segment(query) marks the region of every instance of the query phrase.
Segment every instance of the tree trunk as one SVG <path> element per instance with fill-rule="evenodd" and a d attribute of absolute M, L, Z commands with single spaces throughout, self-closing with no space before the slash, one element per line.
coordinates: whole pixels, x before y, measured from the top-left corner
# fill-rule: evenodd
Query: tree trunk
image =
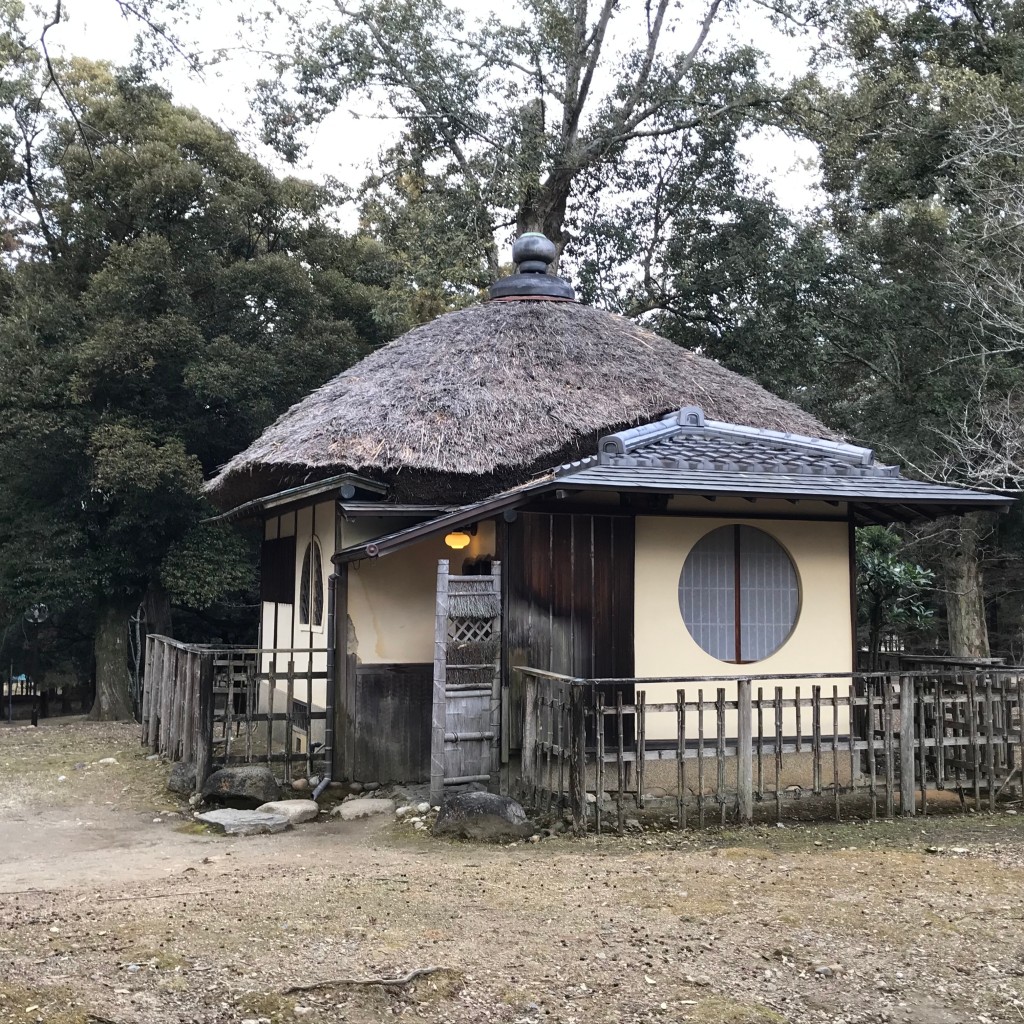
<path fill-rule="evenodd" d="M 168 594 L 159 582 L 151 580 L 142 603 L 145 613 L 145 633 L 173 637 L 173 629 L 171 605 Z"/>
<path fill-rule="evenodd" d="M 101 605 L 98 612 L 94 644 L 96 679 L 96 693 L 90 717 L 96 720 L 131 720 L 134 714 L 130 692 L 130 680 L 128 668 L 128 620 L 136 606 L 114 603 Z"/>
<path fill-rule="evenodd" d="M 950 654 L 955 657 L 990 657 L 990 651 L 985 611 L 982 574 L 979 563 L 979 546 L 982 524 L 977 513 L 960 518 L 956 539 L 946 558 L 946 601 Z"/>

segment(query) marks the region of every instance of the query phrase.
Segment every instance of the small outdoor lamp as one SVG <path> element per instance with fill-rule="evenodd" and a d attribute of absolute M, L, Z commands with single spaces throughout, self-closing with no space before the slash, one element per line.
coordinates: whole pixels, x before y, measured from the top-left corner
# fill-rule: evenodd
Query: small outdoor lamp
<path fill-rule="evenodd" d="M 457 551 L 466 548 L 471 542 L 471 538 L 469 533 L 463 530 L 456 530 L 447 534 L 444 539 L 446 545 L 452 549 Z"/>

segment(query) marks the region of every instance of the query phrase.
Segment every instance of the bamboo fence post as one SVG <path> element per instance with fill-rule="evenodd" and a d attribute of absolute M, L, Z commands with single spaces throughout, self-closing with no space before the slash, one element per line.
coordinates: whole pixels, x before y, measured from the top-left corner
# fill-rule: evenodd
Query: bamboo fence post
<path fill-rule="evenodd" d="M 801 689 L 799 685 L 795 687 L 795 699 L 794 703 L 795 709 L 795 734 L 796 754 L 802 754 L 802 714 Z"/>
<path fill-rule="evenodd" d="M 277 687 L 276 660 L 276 655 L 271 657 L 268 669 L 268 692 L 267 715 L 267 747 L 266 758 L 268 766 L 272 763 L 274 728 L 275 724 L 274 712 L 276 691 Z"/>
<path fill-rule="evenodd" d="M 737 707 L 738 721 L 737 744 L 737 794 L 738 812 L 740 823 L 748 825 L 752 823 L 753 813 L 753 774 L 752 761 L 753 749 L 752 726 L 751 679 L 739 679 L 737 686 Z"/>
<path fill-rule="evenodd" d="M 435 611 L 434 651 L 431 740 L 430 804 L 437 806 L 443 801 L 445 769 L 446 695 L 448 621 L 449 605 L 449 560 L 441 559 L 438 563 L 437 585 Z"/>
<path fill-rule="evenodd" d="M 946 778 L 945 755 L 945 743 L 946 725 L 943 676 L 939 675 L 937 679 L 935 695 L 935 772 L 936 788 L 944 791 Z"/>
<path fill-rule="evenodd" d="M 901 676 L 900 683 L 900 793 L 901 817 L 915 816 L 915 759 L 914 696 L 913 681 L 906 676 Z"/>
<path fill-rule="evenodd" d="M 313 774 L 312 748 L 313 744 L 313 721 L 312 717 L 313 707 L 312 695 L 313 679 L 313 653 L 311 649 L 307 656 L 306 691 L 307 718 L 306 723 L 306 774 L 309 779 Z"/>
<path fill-rule="evenodd" d="M 859 777 L 856 755 L 856 738 L 855 721 L 856 691 L 855 683 L 851 680 L 848 691 L 848 719 L 847 723 L 850 779 L 850 791 L 854 793 L 856 781 Z"/>
<path fill-rule="evenodd" d="M 224 755 L 225 765 L 230 764 L 231 758 L 231 747 L 233 739 L 234 711 L 234 697 L 235 693 L 234 682 L 234 676 L 229 662 L 227 674 L 227 689 L 224 719 Z M 292 702 L 289 695 L 288 708 L 292 709 Z"/>

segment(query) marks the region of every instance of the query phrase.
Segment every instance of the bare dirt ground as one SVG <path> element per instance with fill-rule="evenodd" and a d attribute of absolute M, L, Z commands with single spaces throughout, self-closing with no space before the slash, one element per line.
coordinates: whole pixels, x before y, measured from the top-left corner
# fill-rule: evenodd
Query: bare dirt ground
<path fill-rule="evenodd" d="M 236 839 L 197 834 L 162 788 L 167 767 L 145 759 L 131 727 L 68 722 L 0 731 L 0 1023 L 123 1024 L 138 1022 L 371 1022 L 399 1017 L 432 1022 L 697 1022 L 701 1024 L 856 1023 L 949 1024 L 1024 1021 L 1024 814 L 675 833 L 492 847 L 436 841 L 391 823 L 317 822 L 281 835 Z M 331 984 L 311 991 L 287 992 L 294 985 L 405 975 L 415 968 L 441 968 L 402 986 Z"/>

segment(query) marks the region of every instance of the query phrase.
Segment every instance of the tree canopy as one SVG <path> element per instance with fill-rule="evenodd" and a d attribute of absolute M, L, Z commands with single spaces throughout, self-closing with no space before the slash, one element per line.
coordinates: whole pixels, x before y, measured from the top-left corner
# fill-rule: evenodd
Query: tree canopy
<path fill-rule="evenodd" d="M 76 60 L 61 69 L 62 86 L 77 116 L 32 94 L 30 73 L 15 110 L 21 143 L 12 147 L 8 186 L 20 215 L 9 224 L 0 320 L 0 535 L 0 594 L 13 615 L 37 600 L 56 610 L 84 603 L 110 635 L 124 634 L 127 616 L 153 584 L 165 585 L 177 601 L 201 605 L 252 580 L 250 554 L 231 533 L 212 545 L 198 521 L 210 511 L 201 497 L 201 479 L 242 447 L 292 402 L 406 326 L 405 290 L 395 284 L 394 267 L 378 243 L 341 234 L 332 224 L 334 197 L 326 188 L 275 175 L 240 149 L 233 137 L 134 73 Z M 122 715 L 128 710 L 113 643 L 101 628 L 97 635 L 100 713 Z"/>

